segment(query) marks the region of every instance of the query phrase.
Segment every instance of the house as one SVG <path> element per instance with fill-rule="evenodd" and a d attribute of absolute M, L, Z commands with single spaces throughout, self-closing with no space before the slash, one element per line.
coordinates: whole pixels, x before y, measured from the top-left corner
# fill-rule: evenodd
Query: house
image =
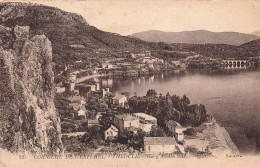
<path fill-rule="evenodd" d="M 133 134 L 137 134 L 137 131 L 141 128 L 139 128 L 132 126 L 125 129 L 129 132 L 132 132 Z"/>
<path fill-rule="evenodd" d="M 79 90 L 74 90 L 73 93 L 77 95 L 79 95 Z"/>
<path fill-rule="evenodd" d="M 96 86 L 94 85 L 79 84 L 76 84 L 75 89 L 78 90 L 79 90 L 79 94 L 82 96 L 86 96 L 87 97 L 91 91 L 95 91 L 96 90 Z"/>
<path fill-rule="evenodd" d="M 138 128 L 139 128 L 139 119 L 128 114 L 123 114 L 121 115 L 116 115 L 114 118 L 114 124 L 121 132 L 128 128 L 132 126 Z"/>
<path fill-rule="evenodd" d="M 105 140 L 109 139 L 113 139 L 118 137 L 118 130 L 115 126 L 111 125 L 108 129 L 104 131 L 104 134 Z"/>
<path fill-rule="evenodd" d="M 73 82 L 74 81 L 76 80 L 77 76 L 73 74 L 71 74 L 68 76 L 68 80 Z"/>
<path fill-rule="evenodd" d="M 127 101 L 127 97 L 124 95 L 120 94 L 116 94 L 112 99 L 112 104 L 124 106 L 125 102 Z"/>
<path fill-rule="evenodd" d="M 138 70 L 134 69 L 129 69 L 126 73 L 126 75 L 132 76 L 137 75 L 138 75 Z"/>
<path fill-rule="evenodd" d="M 96 126 L 100 126 L 99 120 L 88 120 L 88 127 Z"/>
<path fill-rule="evenodd" d="M 72 82 L 68 82 L 64 84 L 67 91 L 70 92 L 74 91 L 76 83 Z"/>
<path fill-rule="evenodd" d="M 139 119 L 140 123 L 140 129 L 141 129 L 146 132 L 150 132 L 152 128 L 152 126 L 157 125 L 157 119 L 154 117 L 150 115 L 143 113 L 133 113 L 132 116 L 137 117 Z"/>
<path fill-rule="evenodd" d="M 148 63 L 148 67 L 153 69 L 154 67 L 153 63 Z"/>
<path fill-rule="evenodd" d="M 107 113 L 105 112 L 99 112 L 95 115 L 95 119 L 98 120 L 103 116 L 103 114 Z"/>
<path fill-rule="evenodd" d="M 86 112 L 83 110 L 81 109 L 77 111 L 78 116 L 82 116 L 86 118 Z"/>
<path fill-rule="evenodd" d="M 77 103 L 70 103 L 68 104 L 71 109 L 74 110 L 79 110 L 81 106 L 81 104 Z"/>
<path fill-rule="evenodd" d="M 133 116 L 139 118 L 140 122 L 143 123 L 144 123 L 144 122 L 153 124 L 157 125 L 157 119 L 154 117 L 150 115 L 143 113 L 132 113 Z"/>
<path fill-rule="evenodd" d="M 66 87 L 55 87 L 55 93 L 64 93 L 66 89 L 64 88 Z"/>
<path fill-rule="evenodd" d="M 140 123 L 140 130 L 141 128 L 144 132 L 149 133 L 151 132 L 153 126 L 157 126 L 157 125 L 149 123 Z"/>
<path fill-rule="evenodd" d="M 95 85 L 95 91 L 99 91 L 100 89 L 100 85 L 101 84 L 97 83 Z"/>
<path fill-rule="evenodd" d="M 144 151 L 147 153 L 171 153 L 175 151 L 176 142 L 174 138 L 172 137 L 144 137 Z"/>
<path fill-rule="evenodd" d="M 104 63 L 102 65 L 103 70 L 104 69 L 112 69 L 113 67 L 113 65 L 112 64 Z"/>
<path fill-rule="evenodd" d="M 130 57 L 133 58 L 143 57 L 147 56 L 151 56 L 151 52 L 149 51 L 143 51 L 139 52 L 134 52 L 130 53 Z"/>
<path fill-rule="evenodd" d="M 145 53 L 131 53 L 130 56 L 132 58 L 142 57 L 146 56 Z"/>
<path fill-rule="evenodd" d="M 139 63 L 137 64 L 136 65 L 135 63 L 134 68 L 137 69 L 145 67 L 146 64 L 144 63 Z"/>
<path fill-rule="evenodd" d="M 84 98 L 80 96 L 71 96 L 67 98 L 67 101 L 70 103 L 77 103 L 82 105 L 86 103 Z"/>
<path fill-rule="evenodd" d="M 178 123 L 172 120 L 167 121 L 165 122 L 166 128 L 169 134 L 174 135 L 174 137 L 175 137 L 177 141 L 182 141 L 184 140 L 184 136 L 183 131 L 186 129 L 184 128 Z"/>
<path fill-rule="evenodd" d="M 105 97 L 107 93 L 108 95 L 109 91 L 109 88 L 105 88 L 107 89 L 102 89 L 101 92 L 102 92 L 102 96 Z"/>
<path fill-rule="evenodd" d="M 80 84 L 76 84 L 75 89 L 79 90 L 81 92 L 85 91 L 84 92 L 86 93 L 91 91 L 95 91 L 96 89 L 96 85 L 92 85 Z"/>
<path fill-rule="evenodd" d="M 97 74 L 97 70 L 95 68 L 93 71 L 92 69 L 92 74 Z"/>

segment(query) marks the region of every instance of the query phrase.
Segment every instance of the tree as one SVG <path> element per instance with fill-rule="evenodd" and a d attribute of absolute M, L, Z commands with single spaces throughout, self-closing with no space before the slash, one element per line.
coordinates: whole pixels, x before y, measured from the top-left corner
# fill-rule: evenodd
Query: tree
<path fill-rule="evenodd" d="M 76 130 L 76 125 L 72 123 L 68 122 L 62 122 L 61 125 L 62 133 L 69 133 L 77 131 Z"/>
<path fill-rule="evenodd" d="M 193 128 L 189 128 L 183 132 L 185 134 L 183 135 L 193 136 L 197 134 L 197 133 Z"/>
<path fill-rule="evenodd" d="M 147 97 L 156 97 L 157 93 L 154 89 L 149 89 L 146 94 Z"/>
<path fill-rule="evenodd" d="M 195 154 L 196 156 L 199 151 L 196 147 L 191 146 L 186 146 L 184 149 L 186 153 L 189 153 L 195 156 Z"/>
<path fill-rule="evenodd" d="M 166 135 L 163 129 L 158 126 L 155 125 L 151 127 L 151 129 L 150 136 L 153 137 L 162 137 L 166 136 Z"/>
<path fill-rule="evenodd" d="M 188 104 L 190 104 L 190 100 L 189 99 L 186 95 L 187 94 L 184 94 L 182 99 L 181 100 Z"/>
<path fill-rule="evenodd" d="M 130 146 L 132 146 L 137 149 L 143 148 L 143 142 L 144 142 L 143 140 L 146 135 L 146 132 L 142 131 L 144 130 L 139 129 L 137 132 L 137 134 L 133 134 L 131 137 L 129 141 L 130 141 Z"/>

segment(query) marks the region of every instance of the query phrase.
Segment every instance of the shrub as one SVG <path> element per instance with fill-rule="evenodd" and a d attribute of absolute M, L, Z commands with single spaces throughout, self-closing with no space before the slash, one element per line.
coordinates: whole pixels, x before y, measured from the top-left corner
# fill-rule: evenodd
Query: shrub
<path fill-rule="evenodd" d="M 191 136 L 195 136 L 197 134 L 196 130 L 193 129 L 193 128 L 189 128 L 183 132 L 185 134 L 183 135 Z"/>
<path fill-rule="evenodd" d="M 186 148 L 184 149 L 186 153 L 189 153 L 193 155 L 197 155 L 197 154 L 199 150 L 195 147 L 191 146 L 186 146 L 188 147 L 184 147 Z"/>

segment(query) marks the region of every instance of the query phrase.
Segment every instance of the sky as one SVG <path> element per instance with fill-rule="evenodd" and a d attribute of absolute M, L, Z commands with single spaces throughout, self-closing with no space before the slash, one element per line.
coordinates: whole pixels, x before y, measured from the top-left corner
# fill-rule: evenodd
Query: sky
<path fill-rule="evenodd" d="M 260 0 L 228 0 L 224 1 L 216 0 L 213 1 L 209 0 L 134 0 L 86 0 L 70 1 L 66 0 L 60 1 L 55 0 L 35 1 L 25 0 L 22 2 L 32 2 L 57 7 L 63 10 L 79 14 L 83 16 L 89 24 L 105 31 L 117 33 L 123 35 L 130 35 L 134 33 L 150 30 L 158 30 L 172 32 L 199 30 L 203 29 L 205 30 L 217 32 L 230 31 L 246 33 L 251 33 L 255 31 L 260 31 Z"/>

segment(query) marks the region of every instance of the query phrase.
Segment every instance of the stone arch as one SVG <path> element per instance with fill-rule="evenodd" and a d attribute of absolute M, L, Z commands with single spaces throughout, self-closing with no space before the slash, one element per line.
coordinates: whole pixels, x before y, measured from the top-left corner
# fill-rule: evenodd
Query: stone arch
<path fill-rule="evenodd" d="M 241 63 L 240 61 L 237 61 L 236 65 L 238 66 L 236 67 L 240 67 Z"/>
<path fill-rule="evenodd" d="M 236 67 L 236 61 L 233 61 L 233 66 Z"/>

